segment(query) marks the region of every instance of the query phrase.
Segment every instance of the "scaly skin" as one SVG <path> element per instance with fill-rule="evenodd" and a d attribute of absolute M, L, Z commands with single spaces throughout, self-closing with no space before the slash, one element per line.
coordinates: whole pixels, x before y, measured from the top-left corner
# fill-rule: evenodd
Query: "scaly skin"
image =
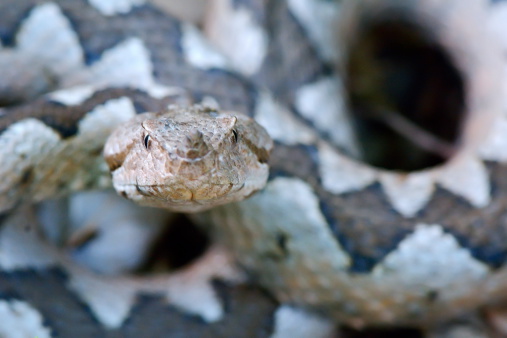
<path fill-rule="evenodd" d="M 184 108 L 171 107 L 167 112 L 141 114 L 116 129 L 109 138 L 104 148 L 104 156 L 113 174 L 113 185 L 118 193 L 142 205 L 165 208 L 181 212 L 198 212 L 231 202 L 239 201 L 263 188 L 268 178 L 268 167 L 267 162 L 273 143 L 263 128 L 246 116 L 199 106 Z"/>

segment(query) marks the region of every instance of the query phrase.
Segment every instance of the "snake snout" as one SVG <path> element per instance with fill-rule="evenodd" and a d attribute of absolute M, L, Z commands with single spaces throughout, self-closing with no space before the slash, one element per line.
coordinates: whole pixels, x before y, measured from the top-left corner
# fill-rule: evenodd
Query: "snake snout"
<path fill-rule="evenodd" d="M 203 137 L 203 133 L 196 129 L 195 131 L 186 136 L 183 141 L 176 150 L 176 154 L 180 157 L 190 160 L 196 160 L 205 156 L 209 153 L 210 150 Z"/>

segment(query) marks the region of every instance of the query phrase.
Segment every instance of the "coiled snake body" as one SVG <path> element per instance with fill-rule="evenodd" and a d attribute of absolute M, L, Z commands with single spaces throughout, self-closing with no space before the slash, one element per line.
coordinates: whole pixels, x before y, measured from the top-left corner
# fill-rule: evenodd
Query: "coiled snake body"
<path fill-rule="evenodd" d="M 1 69 L 6 80 L 0 96 L 3 106 L 0 117 L 0 209 L 3 213 L 0 243 L 0 294 L 4 311 L 32 332 L 64 336 L 131 335 L 185 332 L 189 335 L 239 336 L 248 324 L 259 336 L 284 336 L 287 324 L 273 323 L 290 317 L 319 322 L 309 314 L 298 313 L 297 307 L 316 309 L 343 323 L 355 325 L 422 325 L 449 318 L 506 297 L 507 276 L 503 267 L 507 253 L 505 223 L 507 192 L 505 185 L 506 129 L 495 69 L 502 66 L 495 48 L 482 24 L 499 4 L 475 0 L 464 5 L 458 1 L 364 1 L 358 4 L 319 0 L 261 1 L 216 1 L 207 29 L 209 36 L 229 59 L 216 52 L 194 27 L 162 14 L 141 1 L 61 0 L 57 1 L 9 0 L 0 2 Z M 110 173 L 101 156 L 105 141 L 115 127 L 138 113 L 164 111 L 169 104 L 184 105 L 204 101 L 218 103 L 221 109 L 234 111 L 253 117 L 276 142 L 270 158 L 270 176 L 265 188 L 247 200 L 224 205 L 196 215 L 197 221 L 213 229 L 213 240 L 231 247 L 252 280 L 268 288 L 285 307 L 277 310 L 273 300 L 256 295 L 254 290 L 231 287 L 215 281 L 214 288 L 228 306 L 199 304 L 199 297 L 210 300 L 209 276 L 238 279 L 238 271 L 224 268 L 223 254 L 214 250 L 202 259 L 212 262 L 208 271 L 198 264 L 174 277 L 141 279 L 132 277 L 103 278 L 82 269 L 37 239 L 30 214 L 22 212 L 25 205 L 79 190 L 110 187 Z M 423 68 L 427 73 L 434 71 L 449 81 L 429 76 L 420 92 L 406 105 L 399 99 L 393 106 L 427 116 L 435 124 L 454 131 L 437 135 L 453 145 L 450 158 L 401 173 L 390 167 L 381 170 L 355 159 L 363 141 L 352 142 L 356 120 L 351 123 L 344 111 L 372 99 L 362 72 L 377 61 L 355 66 L 354 61 L 369 58 L 354 52 L 372 49 L 386 70 L 380 79 L 413 79 L 391 69 L 408 69 L 402 60 L 414 60 L 412 52 L 425 52 L 426 60 L 450 60 L 451 75 L 444 77 L 438 68 Z M 399 28 L 403 33 L 383 42 L 375 40 L 377 32 L 389 32 Z M 391 59 L 389 53 L 400 46 L 397 39 L 407 39 L 409 47 Z M 393 88 L 390 98 L 407 97 L 404 88 Z M 323 13 L 320 29 L 311 16 Z M 250 141 L 248 148 L 263 153 L 255 142 Z M 330 33 L 337 27 L 344 33 L 339 38 Z M 180 310 L 192 312 L 192 320 L 187 320 Z M 433 53 L 429 46 L 438 46 L 444 54 Z M 177 298 L 186 288 L 190 299 Z M 29 325 L 40 326 L 42 331 L 31 331 Z M 148 142 L 144 133 L 136 142 Z M 396 120 L 385 119 L 396 129 Z"/>

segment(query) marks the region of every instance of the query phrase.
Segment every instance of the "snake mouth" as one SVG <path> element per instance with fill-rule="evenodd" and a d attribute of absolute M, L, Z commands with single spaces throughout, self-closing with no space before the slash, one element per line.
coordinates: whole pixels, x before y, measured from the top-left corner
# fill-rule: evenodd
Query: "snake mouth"
<path fill-rule="evenodd" d="M 131 183 L 129 184 L 115 184 L 115 189 L 124 197 L 135 201 L 141 205 L 158 207 L 180 212 L 192 212 L 203 211 L 218 205 L 230 202 L 241 197 L 240 193 L 247 184 L 235 185 L 231 183 L 217 184 L 202 186 L 198 183 L 199 188 L 180 184 L 147 184 Z"/>
<path fill-rule="evenodd" d="M 456 52 L 442 42 L 442 30 L 427 17 L 416 17 L 418 12 L 408 5 L 382 8 L 368 13 L 362 13 L 350 38 L 345 63 L 347 93 L 352 127 L 355 132 L 361 160 L 372 166 L 388 170 L 409 171 L 421 170 L 443 164 L 456 154 L 461 144 L 463 126 L 466 121 L 466 91 L 464 77 L 464 70 L 459 68 L 456 61 Z"/>

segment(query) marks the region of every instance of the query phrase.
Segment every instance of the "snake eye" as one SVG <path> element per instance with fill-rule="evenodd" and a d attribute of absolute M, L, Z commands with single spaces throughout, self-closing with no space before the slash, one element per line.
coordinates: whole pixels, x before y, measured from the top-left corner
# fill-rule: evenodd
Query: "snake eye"
<path fill-rule="evenodd" d="M 144 145 L 146 149 L 149 149 L 150 141 L 150 136 L 148 133 L 146 136 L 145 134 L 144 141 Z"/>
<path fill-rule="evenodd" d="M 236 130 L 234 129 L 232 129 L 232 131 L 235 144 L 236 143 L 238 142 L 238 134 Z"/>

